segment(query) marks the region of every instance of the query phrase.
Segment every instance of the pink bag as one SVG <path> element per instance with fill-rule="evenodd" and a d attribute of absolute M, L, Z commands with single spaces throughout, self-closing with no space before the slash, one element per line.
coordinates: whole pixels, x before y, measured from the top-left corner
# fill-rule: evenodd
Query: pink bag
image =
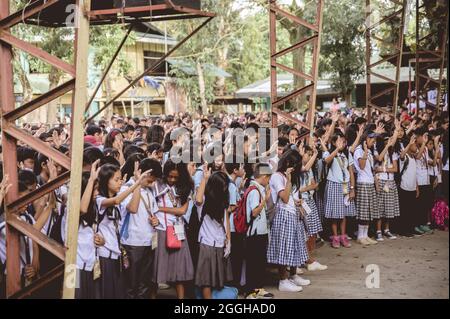
<path fill-rule="evenodd" d="M 175 229 L 173 225 L 168 226 L 167 220 L 166 213 L 164 213 L 165 222 L 166 226 L 166 247 L 169 249 L 180 249 L 182 244 L 180 240 L 178 238 L 175 232 Z M 166 207 L 165 204 L 165 199 L 163 196 L 163 206 Z"/>
<path fill-rule="evenodd" d="M 449 212 L 449 208 L 447 204 L 444 200 L 441 199 L 436 201 L 432 209 L 432 219 L 437 226 L 441 228 L 444 228 L 448 227 Z"/>

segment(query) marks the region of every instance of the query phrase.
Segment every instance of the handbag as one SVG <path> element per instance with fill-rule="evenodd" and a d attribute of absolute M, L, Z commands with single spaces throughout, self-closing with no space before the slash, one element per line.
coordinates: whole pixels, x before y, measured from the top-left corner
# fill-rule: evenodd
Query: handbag
<path fill-rule="evenodd" d="M 175 232 L 175 227 L 172 225 L 168 225 L 167 220 L 167 213 L 164 213 L 165 222 L 166 226 L 166 247 L 169 249 L 180 249 L 182 244 L 180 240 L 178 238 Z M 163 205 L 164 209 L 166 207 L 165 202 L 165 195 L 163 195 Z"/>

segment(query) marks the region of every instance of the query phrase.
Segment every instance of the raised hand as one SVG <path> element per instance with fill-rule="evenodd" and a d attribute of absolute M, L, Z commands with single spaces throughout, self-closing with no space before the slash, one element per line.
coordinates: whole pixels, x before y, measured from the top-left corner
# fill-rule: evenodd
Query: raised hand
<path fill-rule="evenodd" d="M 57 170 L 53 160 L 52 159 L 48 159 L 47 162 L 47 167 L 49 171 L 49 180 L 54 180 L 57 176 Z"/>
<path fill-rule="evenodd" d="M 289 182 L 290 182 L 292 177 L 292 173 L 294 170 L 294 168 L 293 167 L 289 167 L 288 169 L 287 167 L 286 173 L 286 177 Z"/>

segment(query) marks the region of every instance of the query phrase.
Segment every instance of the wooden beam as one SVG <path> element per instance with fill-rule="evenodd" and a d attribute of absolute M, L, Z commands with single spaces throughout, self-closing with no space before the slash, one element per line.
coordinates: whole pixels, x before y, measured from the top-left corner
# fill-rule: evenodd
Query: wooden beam
<path fill-rule="evenodd" d="M 286 66 L 279 63 L 273 63 L 274 66 L 292 74 L 297 75 L 297 76 L 309 81 L 314 81 L 314 80 L 313 76 L 310 75 L 294 69 Z"/>
<path fill-rule="evenodd" d="M 278 116 L 280 116 L 301 126 L 309 131 L 309 126 L 305 123 L 301 121 L 287 113 L 277 108 L 273 108 L 272 112 L 276 114 Z"/>
<path fill-rule="evenodd" d="M 72 108 L 72 116 L 71 153 L 70 182 L 69 186 L 70 192 L 70 196 L 68 199 L 67 238 L 66 242 L 68 249 L 65 261 L 63 292 L 63 299 L 75 299 L 75 293 L 76 279 L 78 275 L 76 268 L 78 235 L 80 211 L 81 184 L 83 161 L 83 145 L 84 119 L 85 107 L 88 101 L 88 60 L 89 38 L 89 24 L 88 11 L 91 7 L 91 0 L 77 0 L 76 3 L 80 9 L 77 16 L 78 20 L 78 26 L 75 32 L 75 41 L 76 77 Z"/>
<path fill-rule="evenodd" d="M 272 103 L 272 107 L 278 108 L 281 105 L 293 98 L 308 91 L 313 89 L 314 84 L 310 84 L 293 92 L 283 97 L 278 99 Z"/>
<path fill-rule="evenodd" d="M 320 31 L 319 30 L 317 26 L 308 22 L 307 21 L 296 16 L 284 10 L 279 7 L 274 3 L 270 5 L 270 10 L 274 11 L 280 15 L 285 17 L 294 22 L 307 28 L 316 32 Z"/>
<path fill-rule="evenodd" d="M 64 260 L 66 251 L 66 248 L 54 240 L 48 237 L 28 223 L 20 219 L 18 215 L 13 215 L 9 217 L 8 216 L 7 221 L 8 225 L 12 226 L 21 233 L 27 236 L 35 242 L 40 246 L 44 248 L 57 257 L 61 260 Z"/>
<path fill-rule="evenodd" d="M 56 57 L 41 49 L 36 46 L 19 39 L 14 36 L 8 32 L 0 29 L 0 40 L 10 44 L 16 48 L 20 49 L 35 57 L 40 59 L 61 70 L 73 76 L 75 75 L 75 70 L 74 66 Z"/>

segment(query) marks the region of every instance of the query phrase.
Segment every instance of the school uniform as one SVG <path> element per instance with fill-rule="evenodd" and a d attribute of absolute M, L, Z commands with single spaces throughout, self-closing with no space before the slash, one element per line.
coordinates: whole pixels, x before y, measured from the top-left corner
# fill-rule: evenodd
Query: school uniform
<path fill-rule="evenodd" d="M 194 270 L 188 242 L 187 240 L 181 240 L 181 249 L 171 249 L 167 248 L 166 243 L 167 238 L 166 233 L 167 226 L 178 224 L 184 225 L 185 221 L 182 217 L 178 217 L 158 211 L 155 216 L 159 219 L 159 224 L 156 228 L 157 234 L 157 246 L 154 259 L 152 277 L 152 281 L 157 284 L 162 283 L 173 283 L 191 281 L 194 277 Z M 177 207 L 179 200 L 175 187 L 171 187 L 165 184 L 156 183 L 154 190 L 158 205 L 158 207 Z"/>
<path fill-rule="evenodd" d="M 314 198 L 319 215 L 322 224 L 324 223 L 325 213 L 325 203 L 324 196 L 325 198 L 326 177 L 326 169 L 325 164 L 323 159 L 319 159 L 316 164 L 317 176 L 317 183 L 319 184 L 319 188 L 318 191 L 314 192 Z"/>
<path fill-rule="evenodd" d="M 226 211 L 224 211 L 223 222 L 222 224 L 211 218 L 210 216 L 203 213 L 204 204 L 197 207 L 198 214 L 201 225 L 198 236 L 199 248 L 199 254 L 195 276 L 195 285 L 199 287 L 210 287 L 213 289 L 222 289 L 226 283 L 233 280 L 232 268 L 230 258 L 224 258 L 224 250 L 226 242 Z"/>
<path fill-rule="evenodd" d="M 359 159 L 363 158 L 364 152 L 363 148 L 360 144 L 355 151 L 354 158 L 354 166 L 357 172 L 356 199 L 356 203 L 357 219 L 361 221 L 371 221 L 381 218 L 375 186 L 375 182 L 373 173 L 374 167 L 374 158 L 371 150 L 368 151 L 365 167 L 362 169 L 359 164 Z"/>
<path fill-rule="evenodd" d="M 392 219 L 400 216 L 400 206 L 398 194 L 397 185 L 394 178 L 394 173 L 386 173 L 382 172 L 377 174 L 378 180 L 378 187 L 377 196 L 378 202 L 381 218 L 388 219 Z M 383 160 L 383 161 L 379 166 L 389 169 L 393 167 L 394 161 L 398 161 L 399 157 L 397 153 L 392 153 L 392 160 L 387 151 Z M 379 155 L 378 154 L 375 150 L 375 155 Z"/>
<path fill-rule="evenodd" d="M 305 216 L 306 231 L 308 237 L 316 235 L 323 230 L 322 225 L 316 205 L 313 197 L 315 192 L 313 189 L 312 191 L 304 192 L 300 193 L 299 191 L 294 192 L 294 199 L 297 200 L 302 199 L 310 209 L 310 213 Z M 309 186 L 314 178 L 312 170 L 307 171 L 309 172 L 305 172 L 303 177 L 301 180 L 301 184 L 300 188 L 303 188 Z"/>
<path fill-rule="evenodd" d="M 417 175 L 416 162 L 414 158 L 406 154 L 403 160 L 400 158 L 399 164 L 399 169 L 401 173 L 401 180 L 399 190 L 400 216 L 397 221 L 397 231 L 403 235 L 412 233 L 416 224 L 418 211 L 416 194 L 417 180 Z"/>
<path fill-rule="evenodd" d="M 265 193 L 265 188 L 256 181 L 252 181 L 249 186 L 256 186 L 257 189 L 250 191 L 247 196 L 246 205 L 247 223 L 249 224 L 249 228 L 246 234 L 246 245 L 245 249 L 246 269 L 246 283 L 247 291 L 252 291 L 256 289 L 264 287 L 266 263 L 267 263 L 266 256 L 268 241 L 268 225 L 267 220 L 266 207 L 264 207 L 258 216 L 254 217 L 252 215 L 252 211 L 258 207 L 264 199 Z M 234 249 L 233 244 L 232 247 Z"/>
<path fill-rule="evenodd" d="M 328 219 L 343 219 L 346 217 L 352 217 L 356 216 L 356 210 L 354 201 L 346 199 L 350 191 L 350 174 L 349 167 L 354 164 L 352 155 L 350 153 L 348 159 L 344 153 L 339 153 L 333 160 L 329 167 L 326 179 L 327 179 L 324 198 L 325 216 Z M 330 152 L 323 152 L 323 159 L 324 159 L 330 156 Z"/>
<path fill-rule="evenodd" d="M 97 231 L 101 234 L 105 241 L 104 245 L 97 248 L 97 253 L 99 257 L 101 272 L 101 277 L 95 281 L 96 289 L 96 297 L 102 299 L 123 299 L 125 296 L 123 272 L 121 266 L 120 233 L 120 229 L 126 213 L 126 207 L 123 202 L 114 207 L 105 208 L 100 205 L 106 198 L 102 196 L 97 196 L 96 203 L 98 210 L 98 219 L 102 219 L 98 224 Z"/>
<path fill-rule="evenodd" d="M 418 207 L 420 212 L 417 216 L 416 226 L 422 225 L 426 225 L 428 221 L 428 216 L 431 211 L 433 203 L 433 191 L 428 170 L 428 162 L 430 159 L 427 150 L 425 150 L 420 158 L 416 160 L 417 166 L 417 183 L 419 187 L 419 192 Z"/>
<path fill-rule="evenodd" d="M 93 270 L 96 260 L 94 237 L 94 228 L 90 225 L 81 217 L 78 230 L 77 251 L 77 257 L 76 266 L 78 271 L 77 276 L 77 285 L 75 291 L 75 299 L 94 299 L 96 295 L 94 280 L 93 275 Z M 67 244 L 67 213 L 65 213 L 62 218 L 61 226 L 62 230 L 61 233 L 63 241 Z"/>
<path fill-rule="evenodd" d="M 442 157 L 443 158 L 442 177 L 442 185 L 443 195 L 446 200 L 447 204 L 449 201 L 449 164 L 450 160 L 449 158 L 445 159 Z"/>
<path fill-rule="evenodd" d="M 152 189 L 148 188 L 141 188 L 140 193 L 140 200 L 137 212 L 134 214 L 127 212 L 123 226 L 121 240 L 124 247 L 126 249 L 130 264 L 129 268 L 124 272 L 125 280 L 126 297 L 129 299 L 148 299 L 151 286 L 151 273 L 153 269 L 154 251 L 152 248 L 152 239 L 157 233 L 151 225 L 149 220 L 150 214 L 157 214 L 158 208 Z M 134 184 L 134 178 L 131 178 L 129 182 L 123 187 L 122 192 Z M 134 194 L 130 194 L 124 202 L 125 208 L 129 204 Z"/>
<path fill-rule="evenodd" d="M 241 281 L 243 269 L 245 249 L 245 234 L 235 232 L 234 219 L 235 212 L 231 213 L 229 218 L 230 222 L 231 245 L 232 249 L 230 255 L 230 259 L 232 267 L 233 277 L 233 286 L 237 287 L 241 286 Z M 227 175 L 230 179 L 229 188 L 229 206 L 237 206 L 238 201 L 240 200 L 240 196 L 237 185 L 231 178 L 231 176 Z"/>
<path fill-rule="evenodd" d="M 301 221 L 296 209 L 293 197 L 291 193 L 287 204 L 282 201 L 278 194 L 286 188 L 287 179 L 282 173 L 276 173 L 271 176 L 269 184 L 272 198 L 276 206 L 276 212 L 271 225 L 267 255 L 267 262 L 271 264 L 281 265 L 295 267 L 299 267 L 305 263 L 308 259 L 308 252 L 306 246 L 306 233 L 303 222 Z"/>
<path fill-rule="evenodd" d="M 19 262 L 21 278 L 21 287 L 25 287 L 26 285 L 25 273 L 24 272 L 25 266 L 32 264 L 33 256 L 33 243 L 32 239 L 20 233 L 19 238 Z M 3 266 L 4 274 L 6 279 L 7 272 L 6 271 L 6 221 L 0 222 L 0 261 Z M 35 219 L 27 212 L 20 214 L 20 219 L 32 225 L 35 224 Z"/>

